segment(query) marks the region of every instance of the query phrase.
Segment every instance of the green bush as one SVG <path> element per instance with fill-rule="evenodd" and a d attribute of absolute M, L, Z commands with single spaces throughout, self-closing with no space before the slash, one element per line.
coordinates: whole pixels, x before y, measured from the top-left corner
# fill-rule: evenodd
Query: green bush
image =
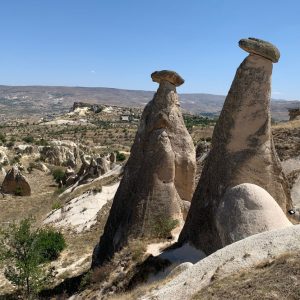
<path fill-rule="evenodd" d="M 52 172 L 52 175 L 55 181 L 58 183 L 64 178 L 64 174 L 65 174 L 64 170 L 60 168 L 56 168 L 58 169 L 54 169 Z"/>
<path fill-rule="evenodd" d="M 41 229 L 38 234 L 36 241 L 36 246 L 40 254 L 40 257 L 41 263 L 48 262 L 54 260 L 58 258 L 59 254 L 66 246 L 66 244 L 63 235 L 59 232 L 55 231 L 54 229 L 48 228 L 46 229 Z"/>
<path fill-rule="evenodd" d="M 34 142 L 34 138 L 31 136 L 26 136 L 28 137 L 24 137 L 23 140 L 24 142 L 29 143 L 33 143 Z"/>
<path fill-rule="evenodd" d="M 126 158 L 125 154 L 121 153 L 117 151 L 116 156 L 116 160 L 119 161 L 124 161 Z"/>
<path fill-rule="evenodd" d="M 22 195 L 22 191 L 21 187 L 16 187 L 15 191 L 15 195 L 17 196 L 21 196 Z"/>
<path fill-rule="evenodd" d="M 59 202 L 57 201 L 53 203 L 52 206 L 52 210 L 62 209 L 60 208 L 62 208 L 62 204 Z"/>
<path fill-rule="evenodd" d="M 43 139 L 41 139 L 37 141 L 35 141 L 35 144 L 39 146 L 48 146 L 49 145 L 48 141 L 42 138 Z"/>
<path fill-rule="evenodd" d="M 4 275 L 17 289 L 21 295 L 21 299 L 37 299 L 36 295 L 49 284 L 52 277 L 54 269 L 46 267 L 45 263 L 58 257 L 59 253 L 66 245 L 62 235 L 52 229 L 37 229 L 33 227 L 33 218 L 26 218 L 18 224 L 10 224 L 7 228 L 2 227 L 0 230 L 0 261 L 4 267 Z"/>
<path fill-rule="evenodd" d="M 3 144 L 7 143 L 6 142 L 6 138 L 5 134 L 1 133 L 0 134 L 0 142 Z"/>
<path fill-rule="evenodd" d="M 166 238 L 170 237 L 171 233 L 172 230 L 178 225 L 179 221 L 175 219 L 165 218 L 159 218 L 154 220 L 152 226 L 151 230 L 152 234 L 152 237 L 157 238 Z"/>

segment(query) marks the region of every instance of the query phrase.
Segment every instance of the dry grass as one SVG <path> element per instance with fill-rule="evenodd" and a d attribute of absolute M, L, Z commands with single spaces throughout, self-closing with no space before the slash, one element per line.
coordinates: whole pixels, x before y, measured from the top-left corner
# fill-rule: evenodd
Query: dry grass
<path fill-rule="evenodd" d="M 278 258 L 264 261 L 249 271 L 233 275 L 219 280 L 219 279 L 214 280 L 211 284 L 203 289 L 192 298 L 195 300 L 210 300 L 243 299 L 247 300 L 270 299 L 300 299 L 300 253 L 289 253 L 278 257 Z"/>
<path fill-rule="evenodd" d="M 300 126 L 300 120 L 292 120 L 294 121 L 282 122 L 278 123 L 272 126 L 275 129 L 283 128 L 284 129 L 290 129 L 299 128 Z"/>

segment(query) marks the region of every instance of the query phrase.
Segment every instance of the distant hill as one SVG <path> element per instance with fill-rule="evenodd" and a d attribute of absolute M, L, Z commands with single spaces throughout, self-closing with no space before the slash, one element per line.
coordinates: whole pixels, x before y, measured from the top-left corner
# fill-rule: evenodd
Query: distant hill
<path fill-rule="evenodd" d="M 0 120 L 7 117 L 18 117 L 30 115 L 43 115 L 68 111 L 72 106 L 75 101 L 131 107 L 142 107 L 153 98 L 154 91 L 131 90 L 127 90 L 111 88 L 93 87 L 66 87 L 44 86 L 0 86 Z M 217 114 L 221 111 L 225 96 L 199 93 L 195 94 L 180 94 L 180 101 L 182 108 L 186 111 L 197 114 Z M 288 108 L 296 108 L 300 107 L 300 101 L 272 100 L 272 118 L 279 120 L 283 120 L 288 119 Z"/>

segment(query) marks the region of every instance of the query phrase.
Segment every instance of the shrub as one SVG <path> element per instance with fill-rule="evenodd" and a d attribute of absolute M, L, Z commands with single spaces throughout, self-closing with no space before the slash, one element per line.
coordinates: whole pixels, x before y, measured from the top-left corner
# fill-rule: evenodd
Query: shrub
<path fill-rule="evenodd" d="M 59 183 L 62 179 L 63 181 L 64 175 L 65 173 L 63 169 L 59 168 L 56 169 L 55 168 L 52 172 L 52 175 L 54 179 L 57 182 L 55 183 Z"/>
<path fill-rule="evenodd" d="M 5 134 L 1 133 L 0 134 L 0 142 L 3 144 L 7 143 L 6 142 L 6 138 Z"/>
<path fill-rule="evenodd" d="M 22 191 L 21 187 L 16 187 L 15 191 L 15 195 L 17 196 L 21 196 L 22 195 Z"/>
<path fill-rule="evenodd" d="M 6 147 L 11 148 L 15 145 L 15 142 L 13 141 L 9 141 L 6 145 Z"/>
<path fill-rule="evenodd" d="M 34 138 L 31 136 L 26 136 L 28 137 L 24 137 L 23 140 L 24 142 L 29 143 L 33 143 L 34 142 Z"/>
<path fill-rule="evenodd" d="M 166 218 L 162 218 L 162 217 L 153 221 L 152 228 L 151 227 L 152 236 L 156 238 L 169 238 L 171 234 L 171 231 L 178 225 L 179 221 L 175 219 Z"/>
<path fill-rule="evenodd" d="M 146 251 L 146 245 L 143 241 L 137 240 L 135 240 L 130 243 L 129 242 L 129 247 L 131 254 L 132 259 L 133 261 L 137 261 L 141 260 L 141 259 L 144 255 Z"/>
<path fill-rule="evenodd" d="M 57 201 L 53 203 L 52 206 L 52 210 L 62 209 L 60 208 L 62 208 L 62 204 L 59 202 Z"/>
<path fill-rule="evenodd" d="M 121 153 L 117 151 L 116 156 L 116 160 L 119 161 L 124 161 L 126 158 L 125 154 Z"/>
<path fill-rule="evenodd" d="M 22 299 L 36 299 L 36 296 L 40 290 L 47 286 L 53 275 L 53 268 L 47 269 L 44 264 L 46 262 L 56 258 L 61 250 L 66 246 L 62 235 L 52 229 L 33 229 L 33 218 L 26 218 L 18 224 L 11 224 L 6 228 L 0 228 L 0 260 L 4 266 L 4 274 L 7 280 L 17 287 L 18 291 L 22 296 Z"/>
<path fill-rule="evenodd" d="M 46 142 L 46 140 L 42 138 L 42 139 L 39 140 L 35 142 L 36 145 L 43 146 L 48 146 L 49 144 L 47 140 Z"/>
<path fill-rule="evenodd" d="M 38 233 L 38 235 L 36 241 L 36 246 L 40 254 L 40 258 L 42 263 L 47 262 L 54 260 L 58 258 L 59 254 L 66 246 L 66 244 L 63 235 L 59 232 L 55 231 L 54 229 L 48 228 L 46 229 L 41 229 Z"/>

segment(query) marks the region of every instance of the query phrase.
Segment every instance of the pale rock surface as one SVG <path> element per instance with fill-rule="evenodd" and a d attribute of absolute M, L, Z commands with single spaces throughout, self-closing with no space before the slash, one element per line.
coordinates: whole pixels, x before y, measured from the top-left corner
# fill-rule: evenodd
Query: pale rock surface
<path fill-rule="evenodd" d="M 70 228 L 78 233 L 90 230 L 91 227 L 96 224 L 97 220 L 97 214 L 101 209 L 108 201 L 112 200 L 114 196 L 119 185 L 119 181 L 113 185 L 109 186 L 103 186 L 101 192 L 95 193 L 93 191 L 87 192 L 80 196 L 73 199 L 67 203 L 67 205 L 62 208 L 53 211 L 48 214 L 44 221 L 44 224 L 51 224 L 56 227 L 63 228 Z"/>
<path fill-rule="evenodd" d="M 173 279 L 164 285 L 160 286 L 152 292 L 137 298 L 140 300 L 180 300 L 184 299 L 187 300 L 192 299 L 193 295 L 211 283 L 212 277 L 217 275 L 219 279 L 235 273 L 246 271 L 258 264 L 277 256 L 300 251 L 300 225 L 296 225 L 280 229 L 269 231 L 254 235 L 225 247 L 208 256 L 181 273 Z"/>
<path fill-rule="evenodd" d="M 79 150 L 77 146 L 74 142 L 68 141 L 51 141 L 49 146 L 40 146 L 38 149 L 40 153 L 40 158 L 47 163 L 58 166 L 65 165 L 75 168 L 77 165 L 79 161 Z"/>
<path fill-rule="evenodd" d="M 292 206 L 289 188 L 274 146 L 271 130 L 270 105 L 272 61 L 256 54 L 250 54 L 242 63 L 238 69 L 226 99 L 218 121 L 214 129 L 211 149 L 208 155 L 196 190 L 190 208 L 185 225 L 179 237 L 179 244 L 189 242 L 209 255 L 223 246 L 216 227 L 216 212 L 227 189 L 246 182 L 258 185 L 267 191 L 277 202 L 286 215 Z"/>
<path fill-rule="evenodd" d="M 30 196 L 31 194 L 31 189 L 29 184 L 25 177 L 20 173 L 19 169 L 15 166 L 13 168 L 8 171 L 6 175 L 2 184 L 2 191 L 3 193 L 12 194 L 16 194 L 16 193 L 21 196 Z"/>
<path fill-rule="evenodd" d="M 21 145 L 17 145 L 14 149 L 17 154 L 32 154 L 34 150 L 34 149 L 32 145 L 20 144 Z"/>
<path fill-rule="evenodd" d="M 156 72 L 152 76 L 160 85 L 153 99 L 144 109 L 129 159 L 124 169 L 124 175 L 119 188 L 114 199 L 110 214 L 100 241 L 93 254 L 93 267 L 99 266 L 106 260 L 110 259 L 116 251 L 120 250 L 131 238 L 143 238 L 153 235 L 153 226 L 159 219 L 177 219 L 180 224 L 183 220 L 183 201 L 190 201 L 194 190 L 195 164 L 195 151 L 193 142 L 185 126 L 180 109 L 176 87 L 181 81 L 176 72 L 164 71 L 162 73 Z"/>
<path fill-rule="evenodd" d="M 48 174 L 51 173 L 49 169 L 46 165 L 41 162 L 32 162 L 31 165 L 32 168 L 36 169 Z"/>
<path fill-rule="evenodd" d="M 223 246 L 225 246 L 252 235 L 266 231 L 283 228 L 292 225 L 275 200 L 269 193 L 257 185 L 244 183 L 227 190 L 222 199 L 216 213 L 216 223 L 218 232 Z"/>
<path fill-rule="evenodd" d="M 7 148 L 5 147 L 1 147 L 0 145 L 0 163 L 1 165 L 5 165 L 9 164 L 9 160 L 6 153 L 7 152 Z"/>

